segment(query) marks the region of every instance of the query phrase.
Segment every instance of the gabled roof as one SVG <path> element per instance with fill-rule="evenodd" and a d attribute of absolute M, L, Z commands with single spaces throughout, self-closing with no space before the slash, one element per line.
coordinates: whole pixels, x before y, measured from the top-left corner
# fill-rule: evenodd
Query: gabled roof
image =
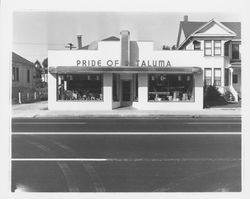
<path fill-rule="evenodd" d="M 184 34 L 186 38 L 190 36 L 190 35 L 202 26 L 208 22 L 196 22 L 192 21 L 184 22 L 186 21 L 182 21 L 181 20 L 180 25 L 183 30 Z"/>
<path fill-rule="evenodd" d="M 236 33 L 236 37 L 233 38 L 236 39 L 241 39 L 241 23 L 239 22 L 221 22 L 221 23 L 230 29 L 234 32 Z"/>
<path fill-rule="evenodd" d="M 203 26 L 209 22 L 192 21 L 181 21 L 180 23 L 179 30 L 179 35 L 181 32 L 182 29 L 184 33 L 186 40 L 189 37 L 196 31 Z M 236 37 L 235 35 L 234 39 L 241 39 L 241 23 L 239 22 L 219 22 L 229 29 L 235 33 L 236 33 Z M 178 37 L 177 45 L 178 44 L 179 46 L 179 43 L 180 35 Z"/>
<path fill-rule="evenodd" d="M 33 64 L 32 62 L 28 60 L 13 52 L 12 53 L 12 62 L 16 62 L 25 64 L 26 65 L 34 66 L 34 62 Z"/>
<path fill-rule="evenodd" d="M 117 37 L 113 36 L 106 38 L 100 41 L 119 41 L 121 40 Z"/>

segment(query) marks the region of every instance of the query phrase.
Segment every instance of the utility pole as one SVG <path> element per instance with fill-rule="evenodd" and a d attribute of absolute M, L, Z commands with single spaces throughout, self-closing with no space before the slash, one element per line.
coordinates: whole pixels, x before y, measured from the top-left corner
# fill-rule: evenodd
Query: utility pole
<path fill-rule="evenodd" d="M 77 48 L 71 43 L 68 43 L 67 47 L 66 45 L 65 48 L 69 48 L 71 51 L 73 48 Z"/>

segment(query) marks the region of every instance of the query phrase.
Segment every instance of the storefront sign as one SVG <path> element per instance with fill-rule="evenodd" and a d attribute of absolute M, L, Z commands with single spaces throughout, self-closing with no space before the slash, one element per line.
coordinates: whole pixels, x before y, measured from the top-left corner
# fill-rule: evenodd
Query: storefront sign
<path fill-rule="evenodd" d="M 136 66 L 143 67 L 171 67 L 171 64 L 169 60 L 137 60 L 136 62 Z"/>
<path fill-rule="evenodd" d="M 118 60 L 109 60 L 105 61 L 101 60 L 77 60 L 76 63 L 77 66 L 86 67 L 99 67 L 103 66 L 114 67 L 120 66 L 120 61 Z M 136 62 L 136 66 L 139 67 L 171 67 L 171 64 L 169 60 L 137 60 Z"/>
<path fill-rule="evenodd" d="M 77 66 L 86 67 L 95 67 L 108 66 L 112 67 L 119 66 L 120 64 L 119 60 L 109 60 L 105 61 L 101 60 L 77 60 L 76 63 Z"/>

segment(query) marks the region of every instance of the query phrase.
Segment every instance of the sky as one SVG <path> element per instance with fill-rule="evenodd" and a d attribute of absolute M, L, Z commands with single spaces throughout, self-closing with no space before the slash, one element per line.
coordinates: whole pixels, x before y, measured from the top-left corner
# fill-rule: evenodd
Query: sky
<path fill-rule="evenodd" d="M 110 36 L 120 37 L 119 36 L 121 30 L 130 30 L 130 40 L 149 41 L 154 41 L 155 49 L 161 49 L 163 45 L 167 45 L 172 46 L 176 44 L 179 26 L 179 22 L 183 20 L 183 15 L 188 15 L 189 21 L 208 21 L 213 18 L 219 21 L 240 21 L 240 16 L 232 13 L 180 13 L 158 12 L 58 12 L 41 12 L 28 11 L 24 12 L 14 12 L 13 17 L 13 51 L 34 63 L 38 59 L 41 63 L 47 56 L 47 50 L 66 50 L 65 46 L 69 43 L 73 43 L 77 47 L 77 35 L 82 35 L 83 46 L 88 44 L 94 41 L 98 41 L 106 38 Z"/>

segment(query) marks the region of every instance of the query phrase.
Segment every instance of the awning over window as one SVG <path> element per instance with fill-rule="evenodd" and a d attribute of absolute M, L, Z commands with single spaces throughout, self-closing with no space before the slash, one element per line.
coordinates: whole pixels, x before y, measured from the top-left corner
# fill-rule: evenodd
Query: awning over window
<path fill-rule="evenodd" d="M 201 73 L 202 69 L 199 67 L 137 67 L 133 66 L 119 67 L 91 67 L 71 66 L 58 66 L 56 67 L 49 67 L 49 72 L 53 74 L 72 74 L 91 73 L 160 73 L 164 72 L 171 73 Z"/>

